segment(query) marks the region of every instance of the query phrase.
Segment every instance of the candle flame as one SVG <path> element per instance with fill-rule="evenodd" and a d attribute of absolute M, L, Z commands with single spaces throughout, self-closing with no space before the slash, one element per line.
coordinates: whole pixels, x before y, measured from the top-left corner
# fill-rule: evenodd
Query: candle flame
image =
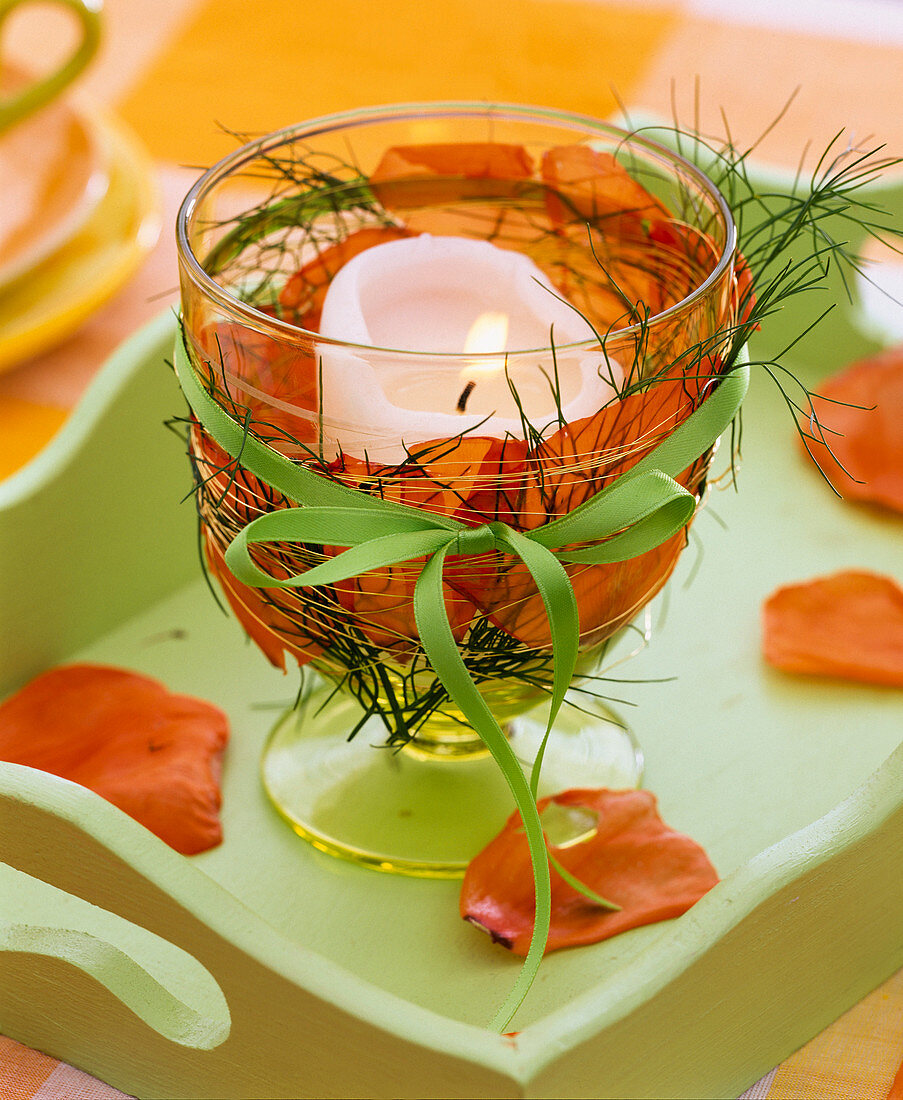
<path fill-rule="evenodd" d="M 479 315 L 473 323 L 466 337 L 464 349 L 465 354 L 475 354 L 497 352 L 504 351 L 507 339 L 509 326 L 509 319 L 507 314 L 500 312 L 488 311 Z"/>
<path fill-rule="evenodd" d="M 509 320 L 507 313 L 488 311 L 479 315 L 471 326 L 465 341 L 464 353 L 475 355 L 504 352 L 508 336 Z M 464 387 L 458 399 L 456 409 L 460 414 L 466 411 L 468 401 L 478 382 L 484 383 L 478 394 L 478 401 L 484 389 L 488 385 L 492 394 L 491 400 L 498 398 L 492 387 L 494 380 L 499 378 L 505 367 L 506 358 L 503 354 L 492 358 L 471 360 L 461 371 L 460 380 Z"/>

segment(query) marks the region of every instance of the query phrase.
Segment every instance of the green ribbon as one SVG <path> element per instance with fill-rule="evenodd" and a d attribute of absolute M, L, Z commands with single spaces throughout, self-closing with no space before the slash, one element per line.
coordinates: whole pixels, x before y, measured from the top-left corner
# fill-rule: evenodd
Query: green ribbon
<path fill-rule="evenodd" d="M 375 569 L 425 557 L 412 600 L 421 646 L 445 690 L 484 741 L 505 776 L 523 821 L 530 850 L 536 894 L 536 914 L 530 947 L 518 980 L 491 1025 L 503 1031 L 532 984 L 545 948 L 550 923 L 551 887 L 545 839 L 535 803 L 544 745 L 573 676 L 578 655 L 579 623 L 576 597 L 562 562 L 601 564 L 628 560 L 660 545 L 687 525 L 696 510 L 696 497 L 674 479 L 712 446 L 736 415 L 748 387 L 749 373 L 744 348 L 730 372 L 720 376 L 708 397 L 680 426 L 634 467 L 565 516 L 525 533 L 496 520 L 473 528 L 447 515 L 428 512 L 350 489 L 286 458 L 250 434 L 247 428 L 227 413 L 202 386 L 182 339 L 176 339 L 175 368 L 182 390 L 199 422 L 219 446 L 255 476 L 300 506 L 269 512 L 250 522 L 231 542 L 224 559 L 238 582 L 258 588 L 291 588 L 332 584 Z M 473 555 L 496 551 L 518 558 L 529 571 L 544 604 L 552 639 L 554 669 L 548 725 L 528 782 L 506 738 L 464 664 L 447 617 L 443 592 L 443 573 L 447 555 Z M 260 569 L 249 554 L 252 545 L 287 542 L 342 546 L 349 549 L 293 577 L 277 578 Z"/>

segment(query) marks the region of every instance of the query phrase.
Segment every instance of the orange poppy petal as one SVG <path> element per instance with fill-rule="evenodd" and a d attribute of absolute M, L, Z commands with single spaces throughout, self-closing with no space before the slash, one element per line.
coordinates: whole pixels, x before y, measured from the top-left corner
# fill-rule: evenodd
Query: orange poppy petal
<path fill-rule="evenodd" d="M 547 198 L 549 216 L 556 225 L 577 220 L 603 220 L 606 231 L 623 232 L 629 230 L 637 233 L 644 218 L 668 216 L 665 208 L 620 165 L 611 154 L 595 150 L 586 145 L 574 144 L 550 149 L 542 157 L 542 177 L 552 188 Z"/>
<path fill-rule="evenodd" d="M 789 672 L 841 678 L 903 687 L 903 589 L 891 578 L 864 571 L 844 571 L 831 576 L 781 588 L 769 597 L 763 608 L 763 650 L 765 658 L 770 664 Z"/>
<path fill-rule="evenodd" d="M 522 146 L 499 143 L 437 143 L 392 147 L 386 150 L 370 178 L 370 185 L 381 202 L 389 209 L 402 205 L 407 209 L 449 200 L 456 201 L 465 196 L 472 198 L 485 194 L 496 197 L 504 193 L 517 194 L 523 181 L 532 175 L 533 161 Z M 510 188 L 500 187 L 500 181 L 509 181 Z"/>
<path fill-rule="evenodd" d="M 489 142 L 431 143 L 392 147 L 386 150 L 370 179 L 378 182 L 417 175 L 433 175 L 454 177 L 507 179 L 528 178 L 533 172 L 532 160 L 524 147 L 518 145 Z"/>
<path fill-rule="evenodd" d="M 240 410 L 249 409 L 256 429 L 284 445 L 286 440 L 297 440 L 303 444 L 315 444 L 317 437 L 317 413 L 319 408 L 317 366 L 312 347 L 288 343 L 238 324 L 224 321 L 212 321 L 201 329 L 196 353 L 218 387 L 225 388 Z"/>
<path fill-rule="evenodd" d="M 81 664 L 58 667 L 38 676 L 0 705 L 0 759 L 43 770 L 88 787 L 140 822 L 177 851 L 190 855 L 219 845 L 222 834 L 218 813 L 221 801 L 219 782 L 222 753 L 228 739 L 228 722 L 223 712 L 206 702 L 169 692 L 162 684 L 133 672 L 105 666 Z"/>
<path fill-rule="evenodd" d="M 903 344 L 860 361 L 829 379 L 819 387 L 819 395 L 841 405 L 815 400 L 819 417 L 826 430 L 825 436 L 828 446 L 819 442 L 807 441 L 816 460 L 845 498 L 871 502 L 903 512 L 903 362 Z M 834 472 L 837 466 L 828 451 L 829 447 L 850 477 Z"/>
<path fill-rule="evenodd" d="M 309 617 L 304 611 L 304 603 L 294 592 L 281 589 L 257 589 L 239 582 L 227 567 L 223 554 L 209 537 L 205 537 L 204 546 L 210 571 L 217 579 L 230 607 L 248 635 L 261 650 L 273 666 L 286 672 L 286 652 L 295 659 L 299 666 L 303 666 L 323 651 L 322 629 L 318 630 L 308 621 Z"/>
<path fill-rule="evenodd" d="M 280 306 L 286 311 L 305 315 L 306 322 L 310 320 L 308 314 L 322 309 L 328 287 L 337 272 L 355 256 L 376 245 L 411 236 L 405 229 L 388 226 L 366 227 L 353 233 L 345 239 L 320 251 L 317 256 L 290 277 L 279 294 Z"/>
<path fill-rule="evenodd" d="M 587 811 L 598 819 L 595 833 L 583 842 L 551 849 L 563 867 L 591 890 L 621 907 L 618 912 L 600 907 L 572 888 L 552 869 L 552 916 L 547 951 L 597 942 L 633 928 L 681 915 L 718 882 L 717 873 L 700 845 L 666 825 L 658 814 L 655 796 L 648 792 L 575 789 L 538 801 L 540 813 L 551 803 Z M 493 939 L 522 957 L 528 952 L 535 914 L 534 888 L 528 846 L 519 813 L 512 815 L 498 836 L 470 863 L 461 889 L 460 910 L 462 917 L 487 931 Z"/>

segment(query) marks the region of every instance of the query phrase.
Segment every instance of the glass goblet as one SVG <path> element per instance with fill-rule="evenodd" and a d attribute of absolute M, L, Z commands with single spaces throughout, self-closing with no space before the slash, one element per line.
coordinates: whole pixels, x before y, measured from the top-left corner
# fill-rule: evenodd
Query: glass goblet
<path fill-rule="evenodd" d="M 296 662 L 310 671 L 298 707 L 279 722 L 264 753 L 263 778 L 270 797 L 297 832 L 321 849 L 382 870 L 437 877 L 457 876 L 511 813 L 511 795 L 484 742 L 434 669 L 421 640 L 413 599 L 427 551 L 321 583 L 294 583 L 294 578 L 336 560 L 361 534 L 351 516 L 344 531 L 324 522 L 305 538 L 273 537 L 245 545 L 257 582 L 227 562 L 228 549 L 260 518 L 310 505 L 249 459 L 262 448 L 321 486 L 334 507 L 344 489 L 369 513 L 383 508 L 490 535 L 484 544 L 457 542 L 447 552 L 442 577 L 443 611 L 470 678 L 527 766 L 537 752 L 556 662 L 548 610 L 530 567 L 492 536 L 502 530 L 529 535 L 574 513 L 654 453 L 706 401 L 726 363 L 736 318 L 735 231 L 726 203 L 711 182 L 687 160 L 642 137 L 582 116 L 511 105 L 441 103 L 372 108 L 313 120 L 253 141 L 207 172 L 186 197 L 178 217 L 183 357 L 207 398 L 244 433 L 245 445 L 226 449 L 201 417 L 189 431 L 206 562 L 243 627 L 275 666 Z M 563 563 L 580 614 L 578 675 L 547 752 L 575 758 L 571 786 L 629 785 L 638 781 L 641 757 L 628 732 L 594 695 L 607 649 L 666 583 L 687 540 L 683 527 L 625 561 Z M 675 478 L 697 500 L 704 492 L 711 451 L 707 446 Z"/>

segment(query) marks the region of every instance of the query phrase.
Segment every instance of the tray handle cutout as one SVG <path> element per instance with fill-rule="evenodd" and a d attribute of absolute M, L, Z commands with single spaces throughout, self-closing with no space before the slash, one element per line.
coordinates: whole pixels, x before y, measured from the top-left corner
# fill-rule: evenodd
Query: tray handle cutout
<path fill-rule="evenodd" d="M 66 962 L 94 978 L 161 1036 L 179 1045 L 204 1050 L 215 1049 L 229 1036 L 231 1015 L 223 992 L 209 971 L 183 949 L 109 911 L 102 909 L 6 864 L 0 862 L 0 950 L 48 956 Z"/>

